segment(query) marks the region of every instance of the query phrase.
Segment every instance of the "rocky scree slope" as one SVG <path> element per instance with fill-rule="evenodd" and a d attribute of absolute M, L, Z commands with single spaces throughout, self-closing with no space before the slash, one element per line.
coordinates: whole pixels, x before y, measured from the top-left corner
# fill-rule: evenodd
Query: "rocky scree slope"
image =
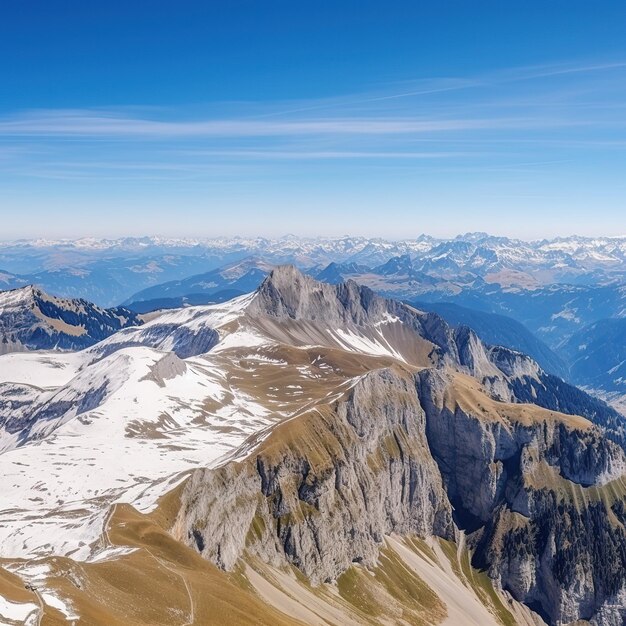
<path fill-rule="evenodd" d="M 384 538 L 393 533 L 461 540 L 466 534 L 473 564 L 487 570 L 493 581 L 552 625 L 586 618 L 601 626 L 622 624 L 626 616 L 626 535 L 624 531 L 625 458 L 618 416 L 611 409 L 545 373 L 528 357 L 502 348 L 489 349 L 467 328 L 452 329 L 440 318 L 379 297 L 356 284 L 322 285 L 290 268 L 279 268 L 263 283 L 248 312 L 258 320 L 269 317 L 283 332 L 312 323 L 324 323 L 330 328 L 359 327 L 364 335 L 388 316 L 413 334 L 413 342 L 432 345 L 425 363 L 399 356 L 394 365 L 374 369 L 363 376 L 347 397 L 308 411 L 273 428 L 265 438 L 255 438 L 247 444 L 253 451 L 245 458 L 216 468 L 194 472 L 185 487 L 173 534 L 227 571 L 243 559 L 255 558 L 274 565 L 293 564 L 314 583 L 338 579 L 350 567 L 375 565 Z M 404 354 L 409 354 L 403 334 Z"/>

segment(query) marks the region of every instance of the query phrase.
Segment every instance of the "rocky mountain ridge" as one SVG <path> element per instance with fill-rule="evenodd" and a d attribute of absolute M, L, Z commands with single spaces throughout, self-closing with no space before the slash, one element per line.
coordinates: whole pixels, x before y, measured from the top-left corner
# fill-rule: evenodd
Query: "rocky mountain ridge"
<path fill-rule="evenodd" d="M 142 324 L 136 314 L 124 308 L 104 309 L 84 300 L 71 300 L 54 297 L 31 285 L 13 290 L 0 292 L 0 353 L 24 350 L 79 350 L 94 344 L 123 328 Z"/>
<path fill-rule="evenodd" d="M 332 412 L 298 417 L 301 425 L 288 424 L 282 428 L 299 432 L 297 436 L 275 430 L 249 463 L 196 472 L 187 484 L 174 533 L 226 570 L 246 554 L 278 566 L 283 561 L 297 566 L 313 582 L 333 581 L 355 563 L 374 566 L 383 537 L 391 533 L 458 538 L 460 530 L 469 533 L 475 562 L 483 564 L 516 599 L 532 607 L 551 624 L 593 618 L 599 624 L 621 624 L 626 608 L 615 607 L 615 598 L 624 592 L 623 559 L 626 535 L 611 526 L 612 508 L 590 502 L 574 526 L 559 527 L 559 488 L 535 489 L 535 472 L 544 473 L 576 490 L 616 488 L 623 494 L 626 460 L 623 449 L 609 440 L 587 420 L 518 405 L 501 406 L 484 395 L 481 403 L 478 385 L 472 389 L 479 401 L 468 400 L 467 380 L 458 381 L 441 360 L 436 369 L 428 368 L 412 375 L 388 369 L 370 372 Z M 267 314 L 294 319 L 315 319 L 320 310 L 328 311 L 331 320 L 361 323 L 384 302 L 355 285 L 352 297 L 343 297 L 350 285 L 334 289 L 339 315 L 326 299 L 333 290 L 281 270 L 278 279 L 268 279 L 261 288 L 260 308 Z M 613 568 L 608 575 L 593 548 L 578 553 L 590 566 L 586 589 L 581 594 L 575 574 L 577 561 L 569 561 L 565 543 L 551 548 L 539 542 L 537 553 L 529 552 L 536 565 L 515 562 L 522 527 L 543 540 L 544 524 L 563 533 L 584 533 L 584 516 L 598 516 L 595 526 L 616 548 L 611 557 Z M 452 345 L 457 349 L 456 365 L 470 369 L 474 383 L 492 362 L 475 337 L 466 331 L 456 335 Z M 526 518 L 526 525 L 510 527 L 510 516 Z M 523 581 L 512 566 L 529 568 Z M 511 369 L 502 381 L 518 375 Z"/>
<path fill-rule="evenodd" d="M 618 626 L 625 617 L 626 538 L 622 524 L 626 461 L 622 418 L 608 406 L 546 373 L 529 357 L 507 348 L 486 346 L 468 327 L 451 328 L 441 317 L 380 296 L 353 281 L 330 286 L 285 265 L 272 271 L 255 293 L 224 304 L 162 313 L 140 327 L 124 329 L 83 352 L 72 354 L 17 354 L 0 356 L 0 407 L 13 421 L 0 434 L 10 451 L 0 455 L 0 469 L 8 482 L 0 504 L 0 530 L 6 565 L 30 580 L 22 558 L 35 555 L 56 572 L 55 558 L 62 557 L 83 582 L 60 596 L 83 612 L 92 606 L 91 582 L 103 559 L 111 572 L 134 566 L 136 588 L 144 588 L 142 558 L 149 560 L 151 586 L 177 572 L 195 612 L 203 606 L 189 590 L 209 576 L 213 587 L 239 580 L 241 602 L 263 599 L 262 623 L 276 622 L 275 610 L 290 623 L 373 624 L 438 624 L 448 616 L 466 614 L 469 624 L 559 624 L 584 618 L 599 626 Z M 137 623 L 165 624 L 169 618 L 162 612 Z M 115 598 L 108 610 L 125 610 L 122 603 L 143 601 Z M 20 494 L 36 489 L 38 501 L 22 501 Z M 76 481 L 74 468 L 78 462 L 85 470 L 84 481 Z M 54 572 L 41 584 L 58 586 Z M 454 597 L 466 598 L 460 609 Z M 125 467 L 117 467 L 121 450 Z"/>

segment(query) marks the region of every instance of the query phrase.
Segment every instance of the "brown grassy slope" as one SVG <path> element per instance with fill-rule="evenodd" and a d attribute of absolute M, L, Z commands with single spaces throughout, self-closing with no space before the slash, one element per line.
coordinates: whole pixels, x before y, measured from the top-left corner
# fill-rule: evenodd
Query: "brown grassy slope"
<path fill-rule="evenodd" d="M 78 563 L 69 558 L 52 557 L 44 560 L 53 570 L 44 587 L 70 602 L 80 617 L 80 623 L 89 626 L 181 626 L 189 624 L 231 624 L 235 625 L 272 624 L 283 626 L 298 624 L 297 620 L 286 617 L 256 596 L 240 575 L 224 573 L 190 549 L 173 539 L 161 524 L 167 524 L 171 508 L 178 498 L 176 490 L 163 499 L 155 514 L 143 515 L 127 504 L 116 505 L 109 520 L 107 536 L 112 545 L 134 547 L 134 552 L 99 563 Z M 0 593 L 8 599 L 38 603 L 36 595 L 26 589 L 19 578 L 0 569 Z M 59 626 L 68 622 L 58 611 L 46 606 L 40 626 Z"/>
<path fill-rule="evenodd" d="M 592 428 L 592 423 L 583 417 L 561 413 L 531 404 L 521 403 L 511 403 L 495 400 L 488 395 L 481 383 L 474 378 L 456 371 L 452 376 L 452 384 L 447 387 L 444 398 L 444 405 L 452 411 L 458 405 L 464 412 L 489 421 L 507 421 L 527 426 L 534 423 L 549 422 L 560 422 L 573 429 L 586 430 Z"/>

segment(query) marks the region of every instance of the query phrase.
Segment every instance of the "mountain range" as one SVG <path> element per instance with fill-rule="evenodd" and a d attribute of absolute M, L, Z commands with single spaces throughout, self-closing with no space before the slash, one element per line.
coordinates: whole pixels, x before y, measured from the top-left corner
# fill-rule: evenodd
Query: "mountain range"
<path fill-rule="evenodd" d="M 555 346 L 587 324 L 602 318 L 621 316 L 626 309 L 626 288 L 619 282 L 606 285 L 575 285 L 564 283 L 555 283 L 531 289 L 486 282 L 480 276 L 456 273 L 452 279 L 435 274 L 429 275 L 406 269 L 412 262 L 409 256 L 391 257 L 382 265 L 370 268 L 362 264 L 332 262 L 323 267 L 300 268 L 305 272 L 324 282 L 336 283 L 351 279 L 389 297 L 426 302 L 452 302 L 463 306 L 512 317 L 525 325 L 550 345 Z M 145 303 L 153 301 L 155 308 L 164 298 L 171 298 L 178 306 L 183 298 L 193 298 L 199 304 L 203 296 L 207 300 L 222 291 L 229 289 L 246 292 L 258 285 L 274 265 L 270 262 L 256 257 L 248 257 L 208 272 L 157 285 L 132 295 L 123 303 L 131 308 L 139 302 Z"/>
<path fill-rule="evenodd" d="M 356 282 L 323 283 L 289 265 L 271 270 L 254 291 L 224 303 L 155 312 L 143 324 L 120 329 L 83 350 L 14 352 L 0 356 L 0 468 L 4 483 L 0 495 L 0 612 L 10 624 L 64 623 L 79 620 L 93 625 L 282 624 L 558 624 L 587 620 L 599 626 L 619 626 L 626 618 L 626 438 L 623 415 L 542 368 L 519 350 L 489 345 L 462 323 L 450 325 L 439 315 L 381 295 Z"/>
<path fill-rule="evenodd" d="M 148 314 L 155 310 L 222 302 L 256 288 L 274 265 L 289 261 L 319 280 L 333 284 L 352 279 L 385 296 L 415 302 L 432 309 L 446 304 L 449 322 L 456 323 L 451 304 L 471 312 L 471 324 L 487 343 L 510 345 L 530 354 L 547 370 L 599 393 L 621 394 L 620 376 L 613 376 L 622 359 L 597 362 L 601 369 L 587 372 L 573 343 L 602 319 L 621 320 L 626 310 L 626 288 L 624 282 L 626 239 L 571 237 L 530 242 L 491 236 L 483 233 L 471 233 L 445 240 L 424 236 L 402 242 L 353 237 L 307 239 L 289 236 L 278 239 L 173 239 L 152 237 L 106 240 L 25 241 L 0 244 L 0 286 L 7 288 L 33 284 L 55 296 L 86 299 L 107 307 L 122 305 L 139 314 Z M 607 353 L 618 355 L 626 349 L 622 335 L 617 335 L 617 343 L 607 347 Z M 497 319 L 499 331 L 492 332 Z M 599 342 L 596 353 L 604 351 Z"/>
<path fill-rule="evenodd" d="M 620 282 L 604 285 L 577 285 L 556 283 L 530 289 L 490 283 L 475 275 L 467 276 L 460 282 L 456 273 L 449 279 L 427 274 L 415 269 L 415 262 L 408 254 L 391 258 L 381 265 L 371 268 L 357 262 L 341 263 L 333 261 L 321 269 L 314 267 L 304 270 L 319 280 L 334 284 L 350 279 L 367 286 L 382 295 L 419 303 L 421 308 L 438 311 L 453 325 L 461 323 L 472 326 L 487 343 L 512 347 L 531 355 L 548 371 L 572 380 L 578 384 L 599 390 L 614 390 L 616 380 L 611 371 L 621 361 L 606 363 L 588 372 L 574 363 L 577 359 L 568 345 L 601 319 L 621 319 L 626 309 L 626 287 Z M 129 298 L 125 305 L 139 312 L 222 301 L 226 298 L 251 290 L 260 283 L 273 267 L 266 261 L 253 256 L 208 272 L 155 286 L 140 292 Z M 612 352 L 626 352 L 626 335 L 618 333 Z"/>
<path fill-rule="evenodd" d="M 412 278 L 409 289 L 413 298 L 433 288 L 432 278 L 437 278 L 435 288 L 453 292 L 468 286 L 485 283 L 499 285 L 503 288 L 530 289 L 553 284 L 585 285 L 590 286 L 615 284 L 625 281 L 626 238 L 595 238 L 573 237 L 528 242 L 480 233 L 470 233 L 446 240 L 423 235 L 415 239 L 395 241 L 357 237 L 323 238 L 304 238 L 289 236 L 278 239 L 246 238 L 180 239 L 152 237 L 105 240 L 100 239 L 19 241 L 0 243 L 0 278 L 7 288 L 32 282 L 55 295 L 86 298 L 103 306 L 113 306 L 127 300 L 139 291 L 157 284 L 201 274 L 247 257 L 258 257 L 271 264 L 292 263 L 304 270 L 322 269 L 330 263 L 354 264 L 372 268 L 382 267 L 394 257 L 410 257 L 410 267 L 405 267 L 405 276 Z"/>

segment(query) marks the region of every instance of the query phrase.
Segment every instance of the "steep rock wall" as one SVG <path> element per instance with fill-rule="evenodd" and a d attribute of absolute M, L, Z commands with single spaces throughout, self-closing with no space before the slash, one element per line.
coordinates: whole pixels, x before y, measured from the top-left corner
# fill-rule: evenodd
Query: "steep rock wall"
<path fill-rule="evenodd" d="M 358 382 L 346 399 L 325 410 L 317 410 L 277 427 L 254 456 L 242 463 L 232 463 L 218 469 L 194 472 L 183 494 L 183 506 L 173 532 L 189 544 L 195 544 L 202 554 L 228 570 L 245 551 L 274 564 L 286 561 L 296 565 L 314 582 L 333 580 L 355 561 L 374 565 L 384 535 L 394 533 L 454 538 L 450 506 L 445 495 L 438 468 L 429 453 L 425 435 L 425 416 L 419 404 L 412 375 L 393 369 L 370 372 Z"/>

